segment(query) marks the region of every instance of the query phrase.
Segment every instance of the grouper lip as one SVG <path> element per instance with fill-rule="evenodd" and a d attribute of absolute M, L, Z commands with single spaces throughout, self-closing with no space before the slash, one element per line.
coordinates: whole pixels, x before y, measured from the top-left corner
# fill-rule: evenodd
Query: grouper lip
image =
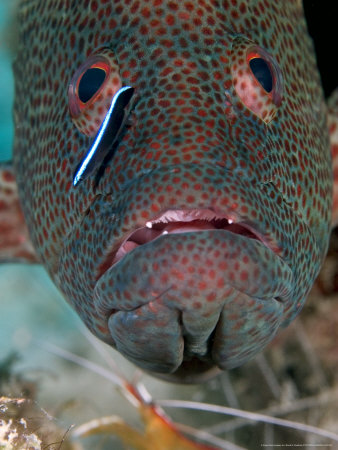
<path fill-rule="evenodd" d="M 191 232 L 193 233 L 208 230 L 225 230 L 248 238 L 257 240 L 278 256 L 281 251 L 277 244 L 270 236 L 264 235 L 257 231 L 252 224 L 249 224 L 244 221 L 235 212 L 225 213 L 218 212 L 208 209 L 169 209 L 150 220 L 146 221 L 144 227 L 138 227 L 126 235 L 119 244 L 115 245 L 108 250 L 105 257 L 98 267 L 96 274 L 96 283 L 110 269 L 121 261 L 123 257 L 139 246 L 148 244 L 161 236 L 166 235 Z"/>

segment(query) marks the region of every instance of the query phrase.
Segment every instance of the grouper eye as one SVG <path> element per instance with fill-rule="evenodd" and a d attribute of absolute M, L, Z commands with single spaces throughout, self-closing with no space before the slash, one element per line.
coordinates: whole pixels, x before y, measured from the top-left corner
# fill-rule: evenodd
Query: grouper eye
<path fill-rule="evenodd" d="M 283 81 L 281 72 L 277 62 L 266 50 L 243 37 L 238 37 L 233 40 L 231 58 L 232 63 L 231 68 L 233 86 L 237 95 L 244 106 L 265 122 L 268 123 L 274 118 L 282 102 L 282 93 Z"/>
<path fill-rule="evenodd" d="M 122 86 L 122 82 L 120 77 L 118 64 L 115 56 L 111 49 L 107 48 L 100 48 L 78 67 L 75 71 L 70 83 L 68 91 L 69 111 L 73 122 L 80 132 L 88 136 L 95 136 L 99 129 L 109 109 L 114 96 Z"/>
<path fill-rule="evenodd" d="M 263 58 L 259 57 L 253 57 L 249 62 L 250 69 L 257 80 L 265 90 L 269 93 L 272 91 L 273 83 L 273 76 L 270 69 L 268 64 Z"/>
<path fill-rule="evenodd" d="M 119 137 L 133 105 L 132 98 L 135 90 L 130 86 L 122 86 L 117 59 L 110 48 L 100 48 L 77 68 L 71 80 L 68 91 L 69 111 L 73 122 L 80 132 L 88 136 L 93 136 L 94 140 L 85 155 L 76 167 L 73 179 L 74 187 L 81 181 L 98 170 L 107 156 L 111 154 L 114 144 Z"/>
<path fill-rule="evenodd" d="M 91 67 L 84 71 L 79 79 L 77 87 L 77 92 L 79 100 L 80 101 L 85 104 L 86 103 L 97 94 L 100 89 L 106 78 L 107 74 L 106 70 L 102 67 Z"/>

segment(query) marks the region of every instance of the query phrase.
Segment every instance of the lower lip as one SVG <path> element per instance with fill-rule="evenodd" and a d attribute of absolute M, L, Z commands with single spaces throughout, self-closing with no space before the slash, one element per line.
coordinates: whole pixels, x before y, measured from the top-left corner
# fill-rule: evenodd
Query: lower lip
<path fill-rule="evenodd" d="M 208 221 L 199 219 L 188 222 L 155 223 L 153 224 L 148 222 L 146 227 L 139 228 L 129 235 L 129 237 L 125 239 L 118 249 L 116 251 L 116 246 L 107 254 L 105 260 L 100 265 L 97 271 L 96 281 L 109 269 L 120 261 L 124 257 L 133 250 L 138 247 L 149 243 L 163 235 L 199 232 L 210 230 L 218 230 L 223 229 L 249 238 L 258 240 L 262 242 L 258 237 L 245 226 L 241 224 L 235 224 L 228 220 L 228 225 L 218 228 Z"/>
<path fill-rule="evenodd" d="M 268 302 L 271 306 L 283 303 L 282 311 L 291 306 L 294 282 L 292 270 L 286 262 L 256 239 L 249 239 L 244 236 L 224 230 L 205 230 L 196 232 L 188 232 L 185 237 L 180 233 L 160 237 L 142 246 L 137 246 L 117 263 L 107 269 L 97 281 L 94 291 L 94 300 L 95 308 L 102 317 L 110 317 L 114 312 L 133 311 L 145 304 L 155 301 L 159 293 L 164 295 L 161 301 L 168 295 L 164 293 L 169 290 L 167 302 L 173 304 L 172 298 L 182 299 L 182 293 L 192 299 L 200 299 L 201 305 L 209 305 L 208 301 L 204 302 L 206 293 L 215 292 L 219 301 L 227 305 L 229 290 L 233 289 L 251 298 L 254 304 L 257 301 Z M 215 278 L 209 278 L 209 271 L 214 272 Z M 109 290 L 108 285 L 116 286 Z M 182 262 L 187 258 L 190 262 Z M 177 255 L 177 249 L 182 253 Z M 194 268 L 192 273 L 188 268 Z M 246 277 L 241 277 L 245 271 Z M 129 294 L 125 299 L 124 293 Z M 204 274 L 201 279 L 199 273 Z M 206 286 L 201 287 L 200 282 Z M 239 267 L 243 264 L 243 270 Z"/>

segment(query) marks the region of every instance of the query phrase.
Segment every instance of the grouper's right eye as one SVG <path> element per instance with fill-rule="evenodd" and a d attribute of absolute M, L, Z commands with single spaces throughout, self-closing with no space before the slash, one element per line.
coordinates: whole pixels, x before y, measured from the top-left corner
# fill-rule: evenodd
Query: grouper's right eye
<path fill-rule="evenodd" d="M 244 106 L 267 124 L 273 120 L 277 113 L 282 103 L 283 91 L 283 77 L 279 66 L 276 60 L 268 51 L 244 37 L 240 36 L 235 38 L 232 44 L 231 55 L 231 70 L 233 86 L 238 97 Z"/>
<path fill-rule="evenodd" d="M 95 136 L 99 129 L 108 111 L 114 96 L 122 86 L 119 70 L 116 58 L 111 49 L 107 48 L 101 48 L 93 54 L 77 68 L 71 80 L 68 91 L 69 109 L 72 120 L 80 132 L 88 136 Z"/>

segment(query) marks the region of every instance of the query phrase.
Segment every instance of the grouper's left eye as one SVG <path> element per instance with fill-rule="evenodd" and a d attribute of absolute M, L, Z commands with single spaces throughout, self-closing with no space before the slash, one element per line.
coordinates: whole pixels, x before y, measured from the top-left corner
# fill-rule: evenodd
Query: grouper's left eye
<path fill-rule="evenodd" d="M 104 48 L 90 56 L 76 71 L 70 83 L 68 93 L 70 115 L 78 130 L 87 135 L 95 137 L 87 152 L 76 167 L 73 180 L 74 186 L 97 171 L 105 160 L 111 153 L 114 145 L 120 136 L 133 105 L 132 99 L 134 92 L 134 88 L 122 85 L 114 53 L 110 49 Z"/>
<path fill-rule="evenodd" d="M 68 91 L 69 111 L 73 122 L 80 131 L 88 136 L 94 136 L 98 131 L 109 109 L 113 97 L 123 85 L 120 77 L 118 64 L 114 52 L 108 48 L 101 48 L 94 53 L 77 68 L 71 80 Z"/>
<path fill-rule="evenodd" d="M 282 102 L 282 91 L 283 83 L 281 71 L 277 62 L 267 51 L 246 38 L 239 36 L 233 40 L 231 55 L 231 69 L 233 85 L 237 95 L 244 106 L 265 122 L 268 123 L 274 118 Z"/>

